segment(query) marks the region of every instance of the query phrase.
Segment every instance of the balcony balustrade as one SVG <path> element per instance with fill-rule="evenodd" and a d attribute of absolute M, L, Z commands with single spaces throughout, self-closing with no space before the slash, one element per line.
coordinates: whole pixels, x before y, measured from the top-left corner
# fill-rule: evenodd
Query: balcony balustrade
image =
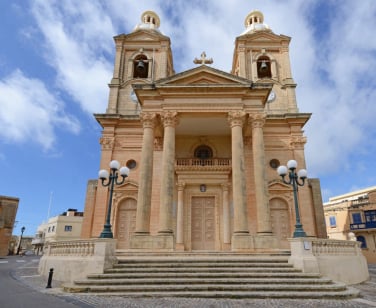
<path fill-rule="evenodd" d="M 231 159 L 227 158 L 215 158 L 209 159 L 189 158 L 180 158 L 175 160 L 175 169 L 178 170 L 208 170 L 213 171 L 217 170 L 219 171 L 226 170 L 230 170 L 231 168 Z"/>

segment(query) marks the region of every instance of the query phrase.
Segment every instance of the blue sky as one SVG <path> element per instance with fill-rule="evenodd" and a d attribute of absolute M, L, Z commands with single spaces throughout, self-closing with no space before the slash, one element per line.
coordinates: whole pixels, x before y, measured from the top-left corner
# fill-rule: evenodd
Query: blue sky
<path fill-rule="evenodd" d="M 41 222 L 70 208 L 84 209 L 87 180 L 97 177 L 100 155 L 99 139 L 101 130 L 92 113 L 105 113 L 108 96 L 108 84 L 111 78 L 114 54 L 113 35 L 131 32 L 145 10 L 154 10 L 161 19 L 160 31 L 171 38 L 176 73 L 193 68 L 192 60 L 204 51 L 215 60 L 212 66 L 228 72 L 231 67 L 234 39 L 244 31 L 244 19 L 251 10 L 258 9 L 264 13 L 265 21 L 274 32 L 292 37 L 290 55 L 293 76 L 297 84 L 297 98 L 300 111 L 314 113 L 304 130 L 308 140 L 306 147 L 306 160 L 309 177 L 320 177 L 324 202 L 330 197 L 358 189 L 376 185 L 375 141 L 376 127 L 376 35 L 376 0 L 326 0 L 236 0 L 228 1 L 224 0 L 192 1 L 154 0 L 78 0 L 15 0 L 0 2 L 0 195 L 20 197 L 15 234 L 19 234 L 22 226 L 26 227 L 25 235 L 33 235 Z"/>

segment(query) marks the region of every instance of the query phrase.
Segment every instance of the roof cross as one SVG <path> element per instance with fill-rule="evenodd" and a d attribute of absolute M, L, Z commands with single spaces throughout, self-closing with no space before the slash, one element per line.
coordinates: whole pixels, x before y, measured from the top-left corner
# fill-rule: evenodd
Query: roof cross
<path fill-rule="evenodd" d="M 196 58 L 195 58 L 193 62 L 196 64 L 202 64 L 200 65 L 207 64 L 211 64 L 213 63 L 213 59 L 211 58 L 206 58 L 206 54 L 204 50 L 201 54 L 201 58 L 200 59 Z"/>

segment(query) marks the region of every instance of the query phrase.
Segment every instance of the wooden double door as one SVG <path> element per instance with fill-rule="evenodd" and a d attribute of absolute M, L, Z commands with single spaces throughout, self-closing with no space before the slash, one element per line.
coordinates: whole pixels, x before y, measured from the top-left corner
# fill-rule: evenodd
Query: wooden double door
<path fill-rule="evenodd" d="M 117 245 L 117 249 L 126 249 L 130 248 L 130 239 L 132 234 L 135 230 L 136 220 L 136 200 L 132 199 L 125 199 L 119 206 L 117 217 L 117 221 L 116 236 L 118 240 Z"/>
<path fill-rule="evenodd" d="M 191 250 L 215 250 L 215 234 L 216 230 L 215 215 L 215 197 L 192 197 L 191 208 Z"/>

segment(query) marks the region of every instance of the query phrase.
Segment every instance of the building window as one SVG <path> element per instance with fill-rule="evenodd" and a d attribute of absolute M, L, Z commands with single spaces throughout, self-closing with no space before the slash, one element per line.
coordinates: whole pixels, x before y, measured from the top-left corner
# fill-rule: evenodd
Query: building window
<path fill-rule="evenodd" d="M 55 226 L 52 226 L 52 230 L 50 231 L 54 232 L 55 230 Z"/>
<path fill-rule="evenodd" d="M 213 153 L 211 148 L 210 147 L 205 145 L 201 145 L 195 149 L 194 154 L 195 158 L 204 159 L 208 159 L 213 157 Z"/>
<path fill-rule="evenodd" d="M 366 220 L 366 222 L 376 222 L 376 210 L 369 210 L 371 211 L 366 211 L 364 212 Z"/>
<path fill-rule="evenodd" d="M 352 216 L 353 224 L 358 224 L 362 223 L 361 213 L 352 213 Z"/>
<path fill-rule="evenodd" d="M 357 236 L 357 241 L 361 242 L 361 248 L 363 249 L 367 248 L 366 240 L 364 236 Z"/>
<path fill-rule="evenodd" d="M 51 230 L 51 227 L 48 227 L 48 234 Z"/>
<path fill-rule="evenodd" d="M 65 225 L 64 231 L 67 232 L 71 232 L 72 230 L 72 226 L 68 225 Z"/>
<path fill-rule="evenodd" d="M 330 216 L 329 219 L 329 223 L 331 228 L 335 228 L 336 226 L 336 217 L 334 216 Z"/>

